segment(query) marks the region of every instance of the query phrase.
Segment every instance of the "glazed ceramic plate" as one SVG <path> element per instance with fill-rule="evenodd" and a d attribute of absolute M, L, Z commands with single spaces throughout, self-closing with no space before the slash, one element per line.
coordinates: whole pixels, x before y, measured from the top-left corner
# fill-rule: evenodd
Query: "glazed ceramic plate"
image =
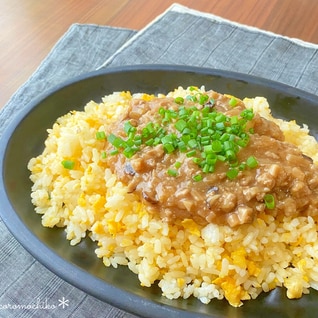
<path fill-rule="evenodd" d="M 318 97 L 278 83 L 246 75 L 216 70 L 182 66 L 160 65 L 139 66 L 104 69 L 78 77 L 61 85 L 41 96 L 26 106 L 9 124 L 0 140 L 1 179 L 0 190 L 1 217 L 14 236 L 35 258 L 57 275 L 80 289 L 97 298 L 129 312 L 146 317 L 234 317 L 306 317 L 315 316 L 318 309 L 318 292 L 313 291 L 299 300 L 287 300 L 284 289 L 278 288 L 268 293 L 264 293 L 255 300 L 248 301 L 241 308 L 233 308 L 225 301 L 212 300 L 207 306 L 195 299 L 168 300 L 162 296 L 158 287 L 144 288 L 140 286 L 136 276 L 125 267 L 116 269 L 104 267 L 101 260 L 94 255 L 95 245 L 88 238 L 75 247 L 71 247 L 66 239 L 63 229 L 50 229 L 42 227 L 40 216 L 36 214 L 30 200 L 31 186 L 27 164 L 30 158 L 39 154 L 43 149 L 43 143 L 47 136 L 47 128 L 51 127 L 57 118 L 71 110 L 81 110 L 86 103 L 91 100 L 100 101 L 102 97 L 115 91 L 128 90 L 132 92 L 165 93 L 181 85 L 185 87 L 192 85 L 198 86 L 205 85 L 206 89 L 212 89 L 221 93 L 228 93 L 241 98 L 246 97 L 264 96 L 269 100 L 274 116 L 286 119 L 296 119 L 299 124 L 306 123 L 314 136 L 318 139 Z"/>

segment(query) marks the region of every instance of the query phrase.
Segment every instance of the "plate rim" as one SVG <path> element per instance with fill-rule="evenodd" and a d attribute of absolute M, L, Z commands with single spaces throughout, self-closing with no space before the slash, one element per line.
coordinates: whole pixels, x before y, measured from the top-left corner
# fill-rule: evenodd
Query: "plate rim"
<path fill-rule="evenodd" d="M 57 276 L 84 292 L 100 300 L 110 304 L 128 312 L 146 317 L 150 314 L 153 317 L 162 317 L 162 315 L 174 315 L 174 317 L 209 317 L 205 313 L 189 312 L 183 309 L 160 303 L 154 301 L 121 289 L 112 285 L 64 259 L 43 242 L 27 227 L 14 209 L 7 195 L 4 186 L 4 161 L 8 143 L 13 132 L 34 107 L 56 92 L 65 87 L 90 78 L 102 75 L 116 73 L 124 73 L 138 71 L 165 71 L 169 72 L 176 71 L 205 74 L 206 75 L 221 76 L 226 78 L 264 85 L 278 91 L 284 90 L 288 94 L 297 95 L 318 104 L 318 96 L 306 91 L 278 82 L 268 79 L 248 74 L 239 73 L 226 70 L 183 65 L 157 64 L 144 64 L 140 65 L 129 65 L 103 68 L 93 71 L 84 73 L 57 84 L 30 101 L 13 117 L 4 129 L 0 139 L 0 165 L 1 169 L 0 182 L 0 197 L 1 205 L 8 209 L 1 209 L 0 214 L 2 221 L 17 241 L 40 263 Z M 87 278 L 93 280 L 96 289 L 93 289 L 79 282 L 85 282 Z M 108 297 L 101 297 L 100 294 L 101 289 Z M 128 299 L 124 304 L 120 301 L 124 298 Z M 52 259 L 59 260 L 52 265 Z M 68 273 L 73 272 L 71 276 Z"/>

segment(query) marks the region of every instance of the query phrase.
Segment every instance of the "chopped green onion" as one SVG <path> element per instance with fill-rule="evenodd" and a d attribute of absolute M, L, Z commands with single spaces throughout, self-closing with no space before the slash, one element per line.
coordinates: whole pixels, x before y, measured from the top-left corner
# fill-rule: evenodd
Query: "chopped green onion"
<path fill-rule="evenodd" d="M 65 169 L 71 170 L 74 169 L 75 165 L 75 161 L 71 160 L 63 160 L 61 163 Z"/>
<path fill-rule="evenodd" d="M 177 161 L 174 166 L 176 167 L 174 168 L 178 168 L 177 169 L 181 167 L 181 162 Z"/>
<path fill-rule="evenodd" d="M 274 209 L 275 207 L 275 199 L 273 195 L 271 194 L 265 194 L 264 199 L 264 203 L 265 201 L 266 208 L 270 209 Z"/>
<path fill-rule="evenodd" d="M 256 158 L 253 156 L 249 156 L 251 157 L 247 158 L 246 163 L 249 168 L 256 168 L 258 166 L 258 162 Z"/>
<path fill-rule="evenodd" d="M 224 130 L 225 126 L 224 122 L 218 122 L 218 124 L 217 122 L 215 126 L 216 128 L 216 129 L 220 130 Z"/>
<path fill-rule="evenodd" d="M 175 99 L 175 103 L 180 104 L 178 105 L 182 105 L 184 102 L 184 98 L 182 97 L 176 97 Z"/>
<path fill-rule="evenodd" d="M 147 124 L 146 127 L 146 128 L 148 132 L 148 134 L 153 135 L 155 132 L 155 128 L 153 123 L 151 122 Z"/>
<path fill-rule="evenodd" d="M 197 146 L 197 141 L 195 139 L 191 139 L 190 141 L 189 139 L 188 146 L 191 148 L 196 148 Z"/>
<path fill-rule="evenodd" d="M 175 127 L 178 131 L 182 132 L 187 126 L 187 124 L 185 120 L 181 119 L 179 120 L 175 123 Z"/>
<path fill-rule="evenodd" d="M 240 171 L 242 171 L 246 169 L 246 163 L 241 163 L 238 168 L 239 168 Z"/>
<path fill-rule="evenodd" d="M 127 147 L 123 150 L 123 154 L 126 156 L 124 157 L 130 158 L 135 154 L 138 149 L 130 147 Z"/>
<path fill-rule="evenodd" d="M 226 174 L 228 178 L 232 180 L 236 178 L 238 176 L 239 170 L 238 170 L 234 168 L 230 169 L 229 169 Z"/>
<path fill-rule="evenodd" d="M 226 151 L 225 154 L 226 157 L 229 162 L 230 160 L 230 162 L 235 160 L 236 159 L 236 155 L 234 150 L 230 149 Z"/>
<path fill-rule="evenodd" d="M 198 175 L 193 176 L 193 180 L 197 182 L 201 181 L 203 178 L 201 174 L 196 174 Z"/>
<path fill-rule="evenodd" d="M 103 151 L 101 154 L 101 158 L 104 159 L 108 158 L 107 157 L 107 155 L 106 151 Z"/>
<path fill-rule="evenodd" d="M 225 122 L 227 117 L 222 113 L 218 113 L 215 118 L 215 121 L 218 123 Z"/>
<path fill-rule="evenodd" d="M 245 139 L 238 139 L 236 142 L 236 144 L 243 148 L 246 147 L 249 141 L 249 138 Z"/>
<path fill-rule="evenodd" d="M 226 157 L 222 155 L 218 155 L 217 158 L 219 161 L 224 162 L 226 161 Z"/>
<path fill-rule="evenodd" d="M 168 169 L 167 172 L 168 175 L 174 177 L 176 177 L 178 175 L 178 171 L 174 169 Z"/>
<path fill-rule="evenodd" d="M 146 140 L 145 143 L 147 146 L 152 146 L 154 144 L 155 140 L 156 139 L 151 138 L 151 139 Z"/>
<path fill-rule="evenodd" d="M 197 100 L 196 96 L 189 95 L 185 98 L 190 101 L 197 102 Z"/>
<path fill-rule="evenodd" d="M 237 125 L 238 123 L 238 117 L 236 116 L 232 116 L 230 122 L 231 120 L 231 125 Z"/>
<path fill-rule="evenodd" d="M 200 158 L 194 157 L 192 160 L 194 163 L 200 166 L 200 165 L 202 161 Z M 190 155 L 189 157 L 191 157 Z"/>
<path fill-rule="evenodd" d="M 168 144 L 173 142 L 173 138 L 172 135 L 168 135 L 164 136 L 161 140 L 161 141 L 163 145 Z"/>
<path fill-rule="evenodd" d="M 118 149 L 114 149 L 110 151 L 110 155 L 113 155 L 111 156 L 116 155 L 119 153 Z"/>
<path fill-rule="evenodd" d="M 97 131 L 96 134 L 96 139 L 99 140 L 105 140 L 106 138 L 106 133 L 103 131 Z"/>
<path fill-rule="evenodd" d="M 203 169 L 202 167 L 202 171 L 205 173 L 208 173 L 210 170 L 211 166 L 208 164 L 204 164 Z"/>
<path fill-rule="evenodd" d="M 175 149 L 176 148 L 172 145 L 174 144 L 168 143 L 167 143 L 163 145 L 164 149 L 167 153 L 172 153 Z"/>
<path fill-rule="evenodd" d="M 185 155 L 188 157 L 193 157 L 196 153 L 196 151 L 194 150 L 190 151 Z"/>
<path fill-rule="evenodd" d="M 119 137 L 115 136 L 114 134 L 110 134 L 108 137 L 108 141 L 115 147 L 118 148 L 122 145 L 124 141 Z"/>
<path fill-rule="evenodd" d="M 135 132 L 136 131 L 136 127 L 132 126 L 133 125 L 129 122 L 131 121 L 126 121 L 124 124 L 124 130 L 127 134 L 131 132 Z"/>
<path fill-rule="evenodd" d="M 241 113 L 241 117 L 246 119 L 249 120 L 253 119 L 254 115 L 253 110 L 249 109 L 244 109 Z"/>
<path fill-rule="evenodd" d="M 200 141 L 202 146 L 205 146 L 210 144 L 211 140 L 210 136 L 201 136 L 201 137 Z M 202 131 L 201 132 L 202 134 Z"/>
<path fill-rule="evenodd" d="M 213 152 L 218 153 L 222 151 L 223 150 L 222 143 L 218 140 L 213 140 L 212 144 L 211 144 Z"/>
<path fill-rule="evenodd" d="M 207 145 L 202 149 L 204 149 L 204 153 L 207 153 L 205 154 L 209 153 L 213 153 L 213 146 L 211 145 Z"/>
<path fill-rule="evenodd" d="M 229 104 L 231 107 L 235 107 L 238 103 L 237 99 L 235 97 L 231 97 L 230 101 L 229 99 Z"/>
<path fill-rule="evenodd" d="M 183 133 L 182 131 L 183 136 L 181 136 L 181 139 L 184 140 L 184 138 L 188 138 L 189 141 L 190 137 L 189 135 L 190 135 L 192 130 L 188 127 L 187 127 L 183 129 Z"/>
<path fill-rule="evenodd" d="M 246 128 L 247 122 L 253 119 L 255 113 L 250 109 L 244 109 L 239 115 L 229 116 L 223 113 L 217 111 L 212 106 L 216 102 L 205 93 L 200 91 L 201 90 L 194 86 L 189 88 L 190 94 L 186 98 L 180 97 L 176 97 L 174 101 L 179 105 L 176 109 L 167 109 L 162 107 L 158 110 L 159 120 L 155 123 L 149 122 L 141 129 L 132 125 L 131 121 L 124 122 L 123 127 L 123 132 L 126 133 L 126 138 L 121 134 L 117 136 L 111 133 L 106 137 L 105 132 L 96 132 L 96 138 L 102 140 L 107 138 L 108 142 L 115 147 L 108 153 L 114 155 L 120 152 L 128 158 L 130 158 L 145 146 L 152 147 L 161 144 L 166 154 L 171 154 L 177 151 L 185 153 L 186 157 L 191 158 L 196 165 L 201 169 L 203 173 L 210 173 L 214 171 L 218 162 L 222 162 L 228 165 L 227 175 L 229 179 L 235 179 L 239 172 L 249 168 L 253 168 L 257 167 L 258 163 L 255 157 L 251 156 L 244 162 L 239 162 L 238 155 L 239 150 L 248 145 L 250 138 L 250 134 L 254 131 Z M 229 106 L 235 107 L 240 101 L 234 97 L 229 97 Z M 174 168 L 178 169 L 181 164 L 177 162 Z M 186 100 L 192 101 L 186 104 Z M 175 171 L 175 169 L 169 169 Z"/>
<path fill-rule="evenodd" d="M 142 140 L 141 136 L 140 135 L 136 135 L 134 138 L 134 145 L 137 146 L 141 146 L 143 141 Z M 153 141 L 153 138 L 152 139 Z"/>
<path fill-rule="evenodd" d="M 177 145 L 180 152 L 185 152 L 187 151 L 187 147 L 184 141 L 180 140 L 182 141 L 179 141 Z"/>
<path fill-rule="evenodd" d="M 200 94 L 199 98 L 198 100 L 200 105 L 204 105 L 209 99 L 209 96 L 205 94 Z"/>

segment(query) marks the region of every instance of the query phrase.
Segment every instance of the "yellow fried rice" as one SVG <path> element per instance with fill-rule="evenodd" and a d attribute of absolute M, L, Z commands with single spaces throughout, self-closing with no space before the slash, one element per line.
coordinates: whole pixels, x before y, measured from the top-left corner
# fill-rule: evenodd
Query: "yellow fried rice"
<path fill-rule="evenodd" d="M 159 285 L 164 296 L 170 299 L 196 297 L 206 305 L 213 299 L 226 299 L 234 307 L 242 306 L 244 300 L 254 299 L 262 292 L 267 292 L 278 286 L 285 286 L 288 298 L 298 298 L 308 293 L 310 288 L 318 289 L 318 259 L 317 220 L 311 217 L 285 217 L 280 221 L 269 215 L 261 214 L 251 223 L 234 228 L 224 225 L 209 224 L 203 227 L 190 220 L 170 224 L 162 221 L 158 215 L 153 215 L 134 193 L 128 193 L 127 188 L 123 183 L 119 182 L 101 155 L 104 144 L 95 138 L 96 131 L 106 130 L 107 126 L 116 120 L 128 105 L 133 96 L 128 92 L 118 92 L 104 97 L 101 103 L 89 102 L 83 111 L 73 111 L 58 119 L 48 133 L 44 151 L 37 157 L 31 159 L 28 166 L 33 184 L 31 196 L 36 212 L 42 215 L 42 224 L 46 227 L 65 227 L 66 239 L 73 245 L 78 244 L 82 238 L 88 236 L 97 243 L 96 254 L 106 266 L 116 267 L 123 265 L 137 275 L 142 286 L 148 287 L 155 283 Z M 272 117 L 269 106 L 265 98 L 257 97 L 244 99 L 246 107 L 277 123 L 285 134 L 286 140 L 295 144 L 318 165 L 318 145 L 316 140 L 310 136 L 306 126 L 301 127 L 294 121 L 287 122 Z M 167 95 L 173 97 L 189 95 L 189 90 L 180 87 Z M 74 169 L 65 169 L 60 163 L 67 159 L 76 162 Z M 149 100 L 154 96 L 140 93 L 137 97 Z"/>

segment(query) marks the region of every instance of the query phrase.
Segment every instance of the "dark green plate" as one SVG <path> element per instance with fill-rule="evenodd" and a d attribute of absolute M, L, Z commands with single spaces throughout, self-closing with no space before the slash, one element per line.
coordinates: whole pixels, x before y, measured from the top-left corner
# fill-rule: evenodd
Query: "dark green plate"
<path fill-rule="evenodd" d="M 165 93 L 179 86 L 205 85 L 206 89 L 213 89 L 221 93 L 233 94 L 240 98 L 247 97 L 263 96 L 267 98 L 275 116 L 286 119 L 296 119 L 299 124 L 306 123 L 314 136 L 318 138 L 318 97 L 282 84 L 246 75 L 217 70 L 182 66 L 162 65 L 145 65 L 139 66 L 106 69 L 87 74 L 65 83 L 48 92 L 29 104 L 10 123 L 0 139 L 0 154 L 1 174 L 0 187 L 1 217 L 14 236 L 35 258 L 57 275 L 82 290 L 108 303 L 138 315 L 146 317 L 231 317 L 235 318 L 244 317 L 315 317 L 318 309 L 318 292 L 313 291 L 299 300 L 287 300 L 284 289 L 278 288 L 271 292 L 262 294 L 259 298 L 246 302 L 243 307 L 233 308 L 225 301 L 212 300 L 207 306 L 192 298 L 185 300 L 169 300 L 161 296 L 159 287 L 145 288 L 141 287 L 135 275 L 124 267 L 118 269 L 106 268 L 94 253 L 95 245 L 88 239 L 75 247 L 71 247 L 65 237 L 64 231 L 60 229 L 48 229 L 41 226 L 40 216 L 36 214 L 30 200 L 31 184 L 27 167 L 28 160 L 40 153 L 47 135 L 46 131 L 58 117 L 74 109 L 80 110 L 90 100 L 100 101 L 101 97 L 114 91 L 130 90 L 132 92 Z"/>

